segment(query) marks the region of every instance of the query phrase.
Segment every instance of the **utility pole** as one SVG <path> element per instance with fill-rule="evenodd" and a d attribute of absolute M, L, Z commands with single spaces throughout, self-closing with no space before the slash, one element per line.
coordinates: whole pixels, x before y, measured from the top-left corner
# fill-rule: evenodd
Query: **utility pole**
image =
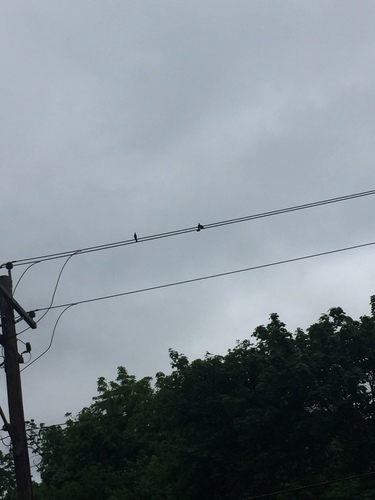
<path fill-rule="evenodd" d="M 10 270 L 13 266 L 10 262 L 7 266 L 9 272 L 9 276 L 4 275 L 0 276 L 0 307 L 2 331 L 3 332 L 0 336 L 0 342 L 4 350 L 4 363 L 6 378 L 8 398 L 9 416 L 10 422 L 7 428 L 12 441 L 18 500 L 33 500 L 32 485 L 25 422 L 23 405 L 21 381 L 19 364 L 22 362 L 22 356 L 18 353 L 14 311 L 15 309 L 22 319 L 26 321 L 31 328 L 36 328 L 36 324 L 29 313 L 27 313 L 13 297 L 12 292 L 12 283 Z"/>

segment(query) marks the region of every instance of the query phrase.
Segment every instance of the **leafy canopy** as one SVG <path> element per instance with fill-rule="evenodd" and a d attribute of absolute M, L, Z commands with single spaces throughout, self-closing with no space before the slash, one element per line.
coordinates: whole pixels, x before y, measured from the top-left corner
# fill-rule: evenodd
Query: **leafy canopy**
<path fill-rule="evenodd" d="M 40 457 L 39 470 L 42 479 L 35 492 L 35 499 L 110 500 L 239 499 L 329 481 L 336 478 L 363 474 L 375 470 L 374 392 L 375 388 L 375 298 L 371 297 L 371 315 L 353 321 L 340 307 L 332 309 L 304 332 L 300 328 L 292 335 L 276 314 L 271 314 L 269 324 L 257 327 L 251 340 L 240 342 L 223 356 L 209 354 L 191 362 L 182 354 L 170 349 L 172 373 L 157 373 L 154 384 L 149 377 L 138 380 L 120 366 L 115 381 L 98 380 L 98 396 L 74 418 L 68 414 L 65 425 L 31 429 L 32 442 Z M 375 499 L 375 474 L 304 489 L 292 494 L 279 494 L 276 499 Z M 0 479 L 10 476 L 2 463 Z M 4 479 L 3 491 L 9 491 L 13 485 Z"/>

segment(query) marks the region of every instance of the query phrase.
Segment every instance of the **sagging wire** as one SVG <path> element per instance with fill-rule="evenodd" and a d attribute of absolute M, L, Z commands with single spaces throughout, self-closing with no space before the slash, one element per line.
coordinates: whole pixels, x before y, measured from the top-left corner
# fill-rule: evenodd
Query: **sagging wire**
<path fill-rule="evenodd" d="M 54 288 L 49 306 L 46 309 L 44 313 L 35 323 L 39 323 L 48 313 L 51 309 L 53 305 L 56 294 L 62 274 L 66 266 L 71 258 L 76 255 L 81 251 L 77 249 L 77 251 L 71 254 L 65 261 L 61 268 Z M 28 327 L 20 332 L 16 334 L 19 335 L 30 329 L 30 327 Z"/>
<path fill-rule="evenodd" d="M 0 431 L 0 439 L 4 446 L 9 450 L 11 445 L 12 444 L 11 439 L 9 432 L 9 425 L 6 417 L 1 406 L 0 407 L 0 415 L 4 425 Z M 3 431 L 5 431 L 9 434 L 8 435 L 5 439 L 2 434 Z M 3 440 L 6 439 L 9 438 L 10 442 L 8 443 L 7 443 Z"/>
<path fill-rule="evenodd" d="M 19 284 L 26 273 L 30 268 L 37 264 L 41 263 L 41 261 L 35 261 L 26 268 L 21 275 L 16 284 L 13 290 L 13 294 L 14 294 Z"/>
<path fill-rule="evenodd" d="M 54 340 L 56 329 L 59 322 L 64 313 L 71 307 L 72 307 L 77 304 L 71 303 L 73 304 L 70 304 L 61 312 L 56 321 L 53 329 L 50 342 L 47 348 L 38 356 L 32 361 L 29 362 L 25 367 L 20 370 L 20 372 L 24 371 L 25 369 L 29 367 L 47 353 L 50 349 Z"/>
<path fill-rule="evenodd" d="M 0 431 L 0 440 L 4 447 L 8 449 L 9 452 L 12 442 L 11 444 L 11 439 L 8 433 L 7 432 L 7 436 L 4 437 L 3 434 L 3 432 L 5 432 L 2 428 Z M 4 441 L 6 440 L 10 440 L 8 442 Z"/>

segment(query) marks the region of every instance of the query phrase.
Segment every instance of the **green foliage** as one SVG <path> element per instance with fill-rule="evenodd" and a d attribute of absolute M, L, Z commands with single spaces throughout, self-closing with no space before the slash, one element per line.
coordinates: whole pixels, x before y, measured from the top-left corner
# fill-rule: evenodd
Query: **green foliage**
<path fill-rule="evenodd" d="M 31 424 L 33 446 L 42 457 L 39 467 L 42 481 L 35 491 L 35 500 L 116 499 L 153 500 L 238 499 L 320 483 L 322 485 L 277 495 L 278 500 L 291 499 L 375 499 L 375 475 L 359 476 L 374 469 L 375 457 L 374 397 L 375 393 L 375 300 L 373 296 L 371 314 L 354 321 L 339 307 L 331 309 L 306 331 L 289 332 L 276 314 L 272 314 L 267 325 L 258 327 L 254 333 L 255 345 L 248 340 L 240 342 L 224 356 L 207 355 L 191 362 L 182 354 L 170 349 L 172 371 L 170 375 L 158 373 L 153 387 L 150 378 L 137 380 L 120 367 L 115 381 L 98 380 L 98 396 L 74 418 L 68 415 L 65 426 L 40 427 Z M 356 479 L 330 483 L 333 478 L 359 475 Z"/>
<path fill-rule="evenodd" d="M 12 455 L 10 451 L 6 453 L 0 451 L 0 499 L 5 499 L 10 500 L 12 492 L 14 491 L 15 485 L 13 459 Z"/>

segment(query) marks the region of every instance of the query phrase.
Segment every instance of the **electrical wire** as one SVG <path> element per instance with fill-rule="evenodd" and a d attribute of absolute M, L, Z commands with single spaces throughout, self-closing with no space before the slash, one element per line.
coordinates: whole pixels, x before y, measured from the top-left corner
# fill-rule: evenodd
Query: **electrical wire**
<path fill-rule="evenodd" d="M 66 260 L 60 270 L 54 289 L 52 295 L 50 304 L 46 311 L 42 316 L 37 322 L 38 323 L 40 322 L 51 309 L 55 298 L 59 283 L 63 272 L 70 259 L 80 251 L 75 251 L 77 252 L 72 253 Z"/>
<path fill-rule="evenodd" d="M 25 367 L 20 370 L 21 372 L 37 361 L 49 351 L 53 342 L 58 322 L 64 313 L 70 308 L 74 306 L 98 301 L 116 298 L 133 294 L 145 292 L 185 284 L 241 273 L 255 270 L 308 259 L 337 253 L 370 246 L 375 245 L 375 241 L 367 243 L 328 251 L 283 260 L 261 265 L 220 273 L 165 284 L 114 294 L 63 304 L 52 306 L 59 281 L 64 268 L 73 255 L 69 256 L 60 271 L 50 305 L 48 307 L 35 309 L 34 312 L 46 311 L 39 320 L 39 321 L 52 309 L 65 308 L 58 317 L 54 326 L 50 343 L 46 350 L 34 359 L 28 362 Z"/>
<path fill-rule="evenodd" d="M 84 248 L 77 250 L 53 253 L 31 258 L 20 259 L 11 261 L 14 266 L 28 265 L 37 261 L 41 262 L 58 259 L 70 256 L 78 253 L 83 254 L 110 249 L 153 240 L 185 234 L 196 231 L 198 226 L 203 229 L 210 229 L 237 223 L 245 222 L 268 217 L 307 209 L 368 196 L 375 194 L 375 190 L 371 190 L 333 198 L 303 204 L 276 210 L 269 211 L 237 218 L 219 221 L 212 223 L 207 223 L 203 225 L 196 226 L 137 238 L 137 241 L 130 239 L 99 245 Z M 0 266 L 1 269 L 7 265 L 5 263 Z"/>
<path fill-rule="evenodd" d="M 52 308 L 55 297 L 61 277 L 64 270 L 67 264 L 72 257 L 78 253 L 80 252 L 76 250 L 76 252 L 70 255 L 66 260 L 62 266 L 58 275 L 54 289 L 52 293 L 52 296 L 50 304 L 43 315 L 35 323 L 39 323 L 48 313 L 51 309 Z M 30 329 L 30 327 L 28 327 L 20 332 L 16 334 L 19 335 Z M 25 270 L 27 271 L 31 266 L 30 266 Z M 38 263 L 40 262 L 36 262 L 34 263 Z"/>
<path fill-rule="evenodd" d="M 36 258 L 17 261 L 13 261 L 16 265 L 29 264 L 25 271 L 22 273 L 13 291 L 15 291 L 26 272 L 33 266 L 47 260 L 66 257 L 66 259 L 60 270 L 52 295 L 50 304 L 47 308 L 37 309 L 36 311 L 45 311 L 43 315 L 37 321 L 38 324 L 48 313 L 52 308 L 63 307 L 106 299 L 164 288 L 223 276 L 257 269 L 309 258 L 335 252 L 342 251 L 359 247 L 351 247 L 330 252 L 308 256 L 298 258 L 234 271 L 166 284 L 97 298 L 89 299 L 72 304 L 67 304 L 59 306 L 53 306 L 54 301 L 60 280 L 63 272 L 68 262 L 74 255 L 112 248 L 127 244 L 134 243 L 134 240 L 127 240 L 119 242 L 76 250 L 72 252 L 65 252 L 47 255 Z M 319 201 L 278 210 L 261 213 L 235 219 L 231 219 L 223 221 L 205 225 L 204 228 L 210 228 L 251 220 L 314 207 L 338 202 L 375 194 L 375 190 L 368 191 Z M 197 230 L 196 227 L 158 234 L 142 238 L 137 238 L 137 241 L 147 241 L 154 239 L 181 234 Z M 27 327 L 16 335 L 20 335 L 30 329 Z M 204 227 L 198 224 L 199 229 Z M 0 268 L 6 266 L 4 263 Z"/>
<path fill-rule="evenodd" d="M 25 367 L 20 370 L 21 373 L 23 371 L 34 363 L 47 353 L 50 349 L 52 345 L 54 338 L 57 326 L 61 318 L 66 311 L 75 304 L 70 304 L 61 312 L 56 321 L 53 329 L 50 342 L 47 348 L 38 356 L 32 361 L 28 362 Z"/>
<path fill-rule="evenodd" d="M 291 488 L 292 489 L 283 490 L 261 495 L 248 497 L 241 500 L 255 500 L 272 497 L 273 496 L 289 493 L 300 491 L 317 487 L 329 485 L 335 483 L 364 477 L 374 475 L 375 471 L 365 473 L 349 476 L 343 477 L 328 481 L 321 482 L 299 487 Z"/>
<path fill-rule="evenodd" d="M 7 436 L 3 437 L 3 432 L 4 431 L 0 430 L 0 440 L 4 446 L 4 447 L 8 448 L 8 452 L 9 451 L 11 444 L 11 440 L 9 434 Z M 7 442 L 5 441 L 6 439 L 10 441 Z"/>
<path fill-rule="evenodd" d="M 278 261 L 269 263 L 220 273 L 168 283 L 119 293 L 92 298 L 69 303 L 62 304 L 43 308 L 34 309 L 35 312 L 68 307 L 114 298 L 161 289 L 181 285 L 227 276 L 280 265 L 290 263 L 333 254 L 371 246 L 375 245 L 375 241 L 366 243 L 317 253 Z"/>
<path fill-rule="evenodd" d="M 13 294 L 14 294 L 19 284 L 24 276 L 28 270 L 36 264 L 40 263 L 40 261 L 35 261 L 29 265 L 23 272 L 17 282 L 13 290 Z"/>
<path fill-rule="evenodd" d="M 58 317 L 54 326 L 49 346 L 37 357 L 28 363 L 25 367 L 20 370 L 21 372 L 37 361 L 49 351 L 53 342 L 57 325 L 63 314 L 70 308 L 74 306 L 104 300 L 111 299 L 144 292 L 185 284 L 236 274 L 289 263 L 305 260 L 312 258 L 329 255 L 337 253 L 370 246 L 375 245 L 375 241 L 367 243 L 342 248 L 293 258 L 241 269 L 194 278 L 140 289 L 87 299 L 70 303 L 63 304 L 52 306 L 54 295 L 53 295 L 51 304 L 47 307 L 43 308 L 34 309 L 34 312 L 46 311 L 42 318 L 52 309 L 65 308 Z M 59 276 L 60 278 L 62 272 L 70 257 L 69 257 L 62 268 Z"/>

